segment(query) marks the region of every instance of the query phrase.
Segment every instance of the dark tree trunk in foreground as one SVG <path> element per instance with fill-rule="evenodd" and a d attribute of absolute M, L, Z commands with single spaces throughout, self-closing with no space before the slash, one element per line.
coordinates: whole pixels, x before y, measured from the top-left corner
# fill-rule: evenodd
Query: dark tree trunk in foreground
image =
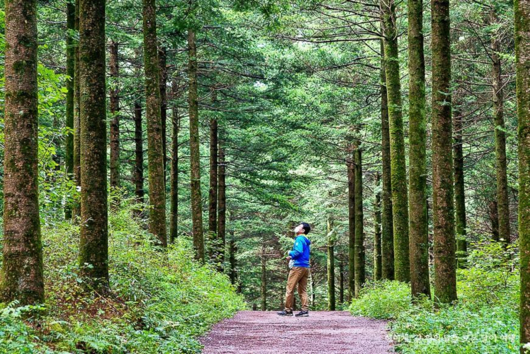
<path fill-rule="evenodd" d="M 519 236 L 520 258 L 521 285 L 520 308 L 520 344 L 530 343 L 530 50 L 530 0 L 515 0 L 515 36 L 517 83 L 518 144 L 519 168 Z"/>
<path fill-rule="evenodd" d="M 107 156 L 106 99 L 105 22 L 105 0 L 80 0 L 80 34 L 79 51 L 80 95 L 81 149 L 81 228 L 79 261 L 82 274 L 90 279 L 91 285 L 96 289 L 104 289 L 108 284 L 108 221 L 107 198 Z"/>
<path fill-rule="evenodd" d="M 329 238 L 327 248 L 327 272 L 328 294 L 328 311 L 335 311 L 336 307 L 335 286 L 335 273 L 334 250 L 334 241 L 331 235 L 333 231 L 333 221 L 328 217 L 327 224 L 327 233 Z"/>
<path fill-rule="evenodd" d="M 210 154 L 209 161 L 210 165 L 209 178 L 209 230 L 208 234 L 209 238 L 209 245 L 210 251 L 209 253 L 210 261 L 216 264 L 219 262 L 217 231 L 218 188 L 218 124 L 216 119 L 213 117 L 210 121 Z M 211 91 L 212 97 L 212 105 L 215 105 L 216 99 L 216 93 L 213 87 Z"/>
<path fill-rule="evenodd" d="M 409 155 L 410 171 L 409 205 L 410 225 L 410 269 L 411 293 L 414 298 L 422 294 L 430 297 L 429 268 L 428 250 L 429 251 L 426 184 L 427 178 L 426 155 L 426 125 L 425 108 L 426 104 L 425 93 L 425 71 L 423 25 L 423 0 L 409 0 L 408 7 L 409 26 L 408 30 L 409 54 L 409 103 L 410 131 L 409 136 L 410 144 Z"/>
<path fill-rule="evenodd" d="M 74 127 L 73 154 L 73 162 L 74 176 L 77 189 L 81 189 L 81 168 L 80 164 L 81 158 L 81 136 L 80 113 L 80 77 L 79 72 L 80 68 L 79 57 L 79 43 L 76 43 L 74 51 L 74 67 L 75 71 L 74 76 L 74 110 L 73 123 Z M 73 202 L 72 215 L 74 217 L 80 217 L 81 212 L 80 205 L 80 199 L 77 194 Z M 75 0 L 75 19 L 74 26 L 76 31 L 79 32 L 79 14 L 80 0 Z"/>
<path fill-rule="evenodd" d="M 432 126 L 433 203 L 434 251 L 434 267 L 435 271 L 434 294 L 436 301 L 443 303 L 449 303 L 457 299 L 456 286 L 456 270 L 455 247 L 453 178 L 452 143 L 451 96 L 451 61 L 449 0 L 432 0 L 432 88 Z"/>
<path fill-rule="evenodd" d="M 167 71 L 167 51 L 165 47 L 163 47 L 158 50 L 159 57 L 160 83 L 160 112 L 162 131 L 162 146 L 164 166 L 164 177 L 167 169 L 167 115 L 167 82 L 168 78 Z"/>
<path fill-rule="evenodd" d="M 457 261 L 459 267 L 464 267 L 466 263 L 467 252 L 466 227 L 465 187 L 464 178 L 464 166 L 463 143 L 463 124 L 462 120 L 463 118 L 460 112 L 455 110 L 454 115 L 454 148 L 454 162 L 455 210 L 455 229 L 457 241 Z"/>
<path fill-rule="evenodd" d="M 394 280 L 394 256 L 392 199 L 391 182 L 390 145 L 389 124 L 386 83 L 386 78 L 384 60 L 384 44 L 381 40 L 381 51 L 382 55 L 381 66 L 381 105 L 382 137 L 382 225 L 381 248 L 382 258 L 381 262 L 382 270 L 382 279 Z"/>
<path fill-rule="evenodd" d="M 69 78 L 66 84 L 67 93 L 66 94 L 66 127 L 69 129 L 66 135 L 65 148 L 65 161 L 66 175 L 69 180 L 74 179 L 74 88 L 75 66 L 75 46 L 74 42 L 75 22 L 75 5 L 71 2 L 67 2 L 67 25 L 66 48 L 66 53 L 67 57 L 66 62 L 66 73 Z M 71 219 L 72 215 L 72 200 L 68 197 L 65 204 L 65 219 Z"/>
<path fill-rule="evenodd" d="M 201 260 L 203 263 L 205 259 L 204 250 L 204 244 L 202 218 L 202 205 L 200 179 L 200 153 L 199 130 L 198 104 L 197 73 L 198 68 L 197 63 L 196 38 L 194 30 L 188 29 L 188 51 L 189 59 L 188 64 L 189 86 L 189 115 L 190 143 L 191 201 L 193 232 L 193 241 L 196 259 Z"/>
<path fill-rule="evenodd" d="M 265 247 L 263 244 L 261 251 L 261 309 L 262 311 L 266 311 L 267 305 L 267 281 L 266 264 L 265 251 Z"/>
<path fill-rule="evenodd" d="M 166 206 L 165 183 L 163 142 L 163 133 L 161 117 L 160 74 L 158 56 L 156 24 L 156 11 L 155 0 L 143 0 L 143 17 L 145 81 L 148 148 L 149 190 L 150 211 L 149 224 L 149 231 L 156 236 L 159 244 L 164 247 L 167 245 L 166 226 Z"/>
<path fill-rule="evenodd" d="M 172 134 L 172 157 L 171 164 L 170 183 L 171 187 L 170 196 L 170 242 L 173 243 L 178 236 L 178 221 L 179 203 L 178 199 L 179 193 L 178 194 L 179 176 L 179 143 L 180 117 L 178 107 L 176 100 L 179 94 L 178 89 L 179 87 L 177 79 L 174 79 L 172 85 L 172 98 L 174 102 L 172 110 L 173 115 L 172 124 L 173 129 Z"/>
<path fill-rule="evenodd" d="M 118 50 L 118 45 L 116 42 L 112 41 L 110 45 L 110 76 L 111 80 L 110 97 L 110 111 L 111 115 L 110 132 L 110 187 L 115 188 L 119 187 L 119 157 L 120 141 L 119 118 L 119 94 L 118 83 L 119 73 Z"/>
<path fill-rule="evenodd" d="M 348 213 L 349 211 L 348 220 L 349 221 L 348 228 L 348 233 L 349 237 L 348 244 L 348 299 L 351 300 L 355 295 L 355 220 L 355 171 L 354 158 L 352 146 L 350 146 L 349 149 L 350 156 L 347 160 L 348 186 Z"/>
<path fill-rule="evenodd" d="M 232 285 L 236 285 L 237 279 L 237 260 L 236 262 L 237 246 L 234 237 L 232 233 L 229 243 L 229 255 L 230 271 L 229 275 L 230 279 Z"/>
<path fill-rule="evenodd" d="M 381 191 L 376 193 L 375 201 L 374 210 L 375 208 L 374 217 L 374 269 L 373 273 L 374 277 L 374 280 L 382 280 L 382 268 L 381 245 Z M 379 186 L 380 182 L 380 175 L 378 172 L 376 175 L 376 186 Z"/>
<path fill-rule="evenodd" d="M 224 260 L 224 256 L 226 233 L 226 159 L 224 143 L 225 143 L 225 136 L 224 129 L 219 129 L 219 145 L 218 150 L 219 156 L 218 179 L 218 214 L 217 245 L 218 249 L 217 252 L 219 259 L 219 265 L 218 270 L 222 272 L 222 268 Z"/>
<path fill-rule="evenodd" d="M 390 136 L 391 176 L 394 243 L 394 263 L 395 279 L 401 281 L 408 282 L 410 278 L 409 249 L 409 224 L 407 182 L 403 128 L 401 92 L 398 51 L 398 34 L 396 26 L 395 0 L 381 1 L 383 19 L 386 83 L 387 90 Z"/>
<path fill-rule="evenodd" d="M 492 70 L 493 82 L 492 88 L 493 92 L 494 121 L 495 129 L 495 145 L 496 167 L 497 191 L 497 197 L 499 228 L 499 237 L 501 242 L 510 243 L 510 218 L 508 189 L 507 170 L 506 145 L 506 138 L 504 116 L 504 100 L 502 72 L 502 65 L 500 55 L 500 42 L 494 33 L 491 45 L 491 57 L 493 64 Z M 498 21 L 494 12 L 492 13 L 492 22 L 497 23 Z"/>
<path fill-rule="evenodd" d="M 365 259 L 364 236 L 363 196 L 362 173 L 362 162 L 361 151 L 358 146 L 355 151 L 355 297 L 360 297 L 360 292 L 365 282 Z"/>
<path fill-rule="evenodd" d="M 491 200 L 488 205 L 488 215 L 491 223 L 492 239 L 494 241 L 499 241 L 499 235 L 498 214 L 497 203 L 496 198 L 495 200 Z"/>
<path fill-rule="evenodd" d="M 4 177 L 3 256 L 1 291 L 1 299 L 6 303 L 17 300 L 23 305 L 44 302 L 43 262 L 39 212 L 38 171 L 38 97 L 37 74 L 37 3 L 33 0 L 13 0 L 5 3 L 5 37 L 6 41 L 5 62 L 5 125 L 4 130 L 5 138 Z"/>
<path fill-rule="evenodd" d="M 144 203 L 144 194 L 145 194 L 143 186 L 144 182 L 143 171 L 143 146 L 142 123 L 142 108 L 139 102 L 135 102 L 134 107 L 135 136 L 135 165 L 133 177 L 134 182 L 135 186 L 135 192 L 136 198 L 138 203 Z"/>

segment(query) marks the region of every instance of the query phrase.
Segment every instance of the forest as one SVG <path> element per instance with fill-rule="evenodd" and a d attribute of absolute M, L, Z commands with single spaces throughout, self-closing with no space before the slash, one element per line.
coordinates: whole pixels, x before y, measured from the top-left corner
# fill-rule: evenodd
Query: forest
<path fill-rule="evenodd" d="M 394 351 L 405 353 L 530 353 L 530 0 L 2 0 L 0 8 L 0 353 L 200 353 L 212 326 L 243 311 L 253 316 L 283 309 L 289 268 L 286 256 L 293 246 L 293 228 L 303 222 L 310 223 L 311 254 L 309 283 L 310 315 L 322 321 L 335 310 L 353 318 L 384 320 Z"/>

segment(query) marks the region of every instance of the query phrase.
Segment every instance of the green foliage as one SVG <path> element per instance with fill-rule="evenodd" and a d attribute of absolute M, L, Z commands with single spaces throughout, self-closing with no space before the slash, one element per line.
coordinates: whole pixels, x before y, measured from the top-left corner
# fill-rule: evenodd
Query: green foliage
<path fill-rule="evenodd" d="M 46 304 L 47 314 L 39 318 L 27 318 L 20 315 L 25 309 L 7 307 L 0 314 L 0 352 L 32 353 L 37 352 L 147 353 L 189 353 L 200 352 L 201 346 L 195 338 L 209 329 L 211 325 L 231 315 L 245 306 L 241 297 L 236 294 L 227 276 L 219 273 L 207 266 L 201 266 L 193 260 L 191 240 L 181 238 L 165 252 L 153 245 L 153 237 L 146 232 L 144 223 L 131 218 L 132 209 L 138 207 L 129 200 L 121 199 L 121 208 L 110 215 L 110 233 L 109 240 L 111 290 L 109 294 L 87 294 L 83 292 L 85 284 L 84 279 L 78 275 L 77 254 L 78 240 L 78 227 L 66 222 L 43 230 L 47 300 Z"/>
<path fill-rule="evenodd" d="M 369 285 L 362 293 L 360 298 L 353 301 L 350 308 L 351 314 L 394 320 L 390 325 L 392 337 L 397 345 L 397 350 L 404 353 L 509 353 L 518 352 L 518 319 L 519 277 L 514 264 L 518 261 L 513 255 L 513 248 L 503 249 L 501 244 L 479 244 L 469 257 L 469 267 L 458 271 L 458 287 L 459 301 L 454 305 L 445 305 L 437 309 L 432 301 L 424 299 L 413 305 L 410 300 L 410 287 L 406 284 L 392 281 L 384 281 Z"/>

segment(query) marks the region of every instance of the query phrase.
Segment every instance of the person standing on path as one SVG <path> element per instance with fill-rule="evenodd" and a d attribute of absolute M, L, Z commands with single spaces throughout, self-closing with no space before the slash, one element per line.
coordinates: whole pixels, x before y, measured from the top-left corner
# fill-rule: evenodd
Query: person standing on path
<path fill-rule="evenodd" d="M 293 316 L 294 291 L 296 286 L 298 286 L 298 292 L 301 299 L 302 305 L 301 311 L 294 316 L 299 317 L 308 317 L 308 302 L 307 285 L 310 267 L 309 265 L 310 251 L 310 246 L 311 242 L 306 235 L 310 232 L 311 228 L 309 224 L 302 222 L 294 230 L 296 235 L 293 248 L 288 254 L 289 266 L 290 270 L 287 283 L 286 290 L 285 309 L 277 314 L 281 316 Z"/>

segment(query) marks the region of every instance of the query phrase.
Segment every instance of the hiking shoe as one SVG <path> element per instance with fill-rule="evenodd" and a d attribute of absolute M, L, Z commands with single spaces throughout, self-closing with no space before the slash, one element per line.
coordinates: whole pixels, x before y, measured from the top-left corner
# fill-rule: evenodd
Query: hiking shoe
<path fill-rule="evenodd" d="M 293 312 L 289 311 L 285 311 L 286 310 L 276 313 L 280 316 L 293 316 Z"/>
<path fill-rule="evenodd" d="M 294 316 L 296 317 L 307 317 L 309 316 L 308 311 L 301 311 Z"/>

